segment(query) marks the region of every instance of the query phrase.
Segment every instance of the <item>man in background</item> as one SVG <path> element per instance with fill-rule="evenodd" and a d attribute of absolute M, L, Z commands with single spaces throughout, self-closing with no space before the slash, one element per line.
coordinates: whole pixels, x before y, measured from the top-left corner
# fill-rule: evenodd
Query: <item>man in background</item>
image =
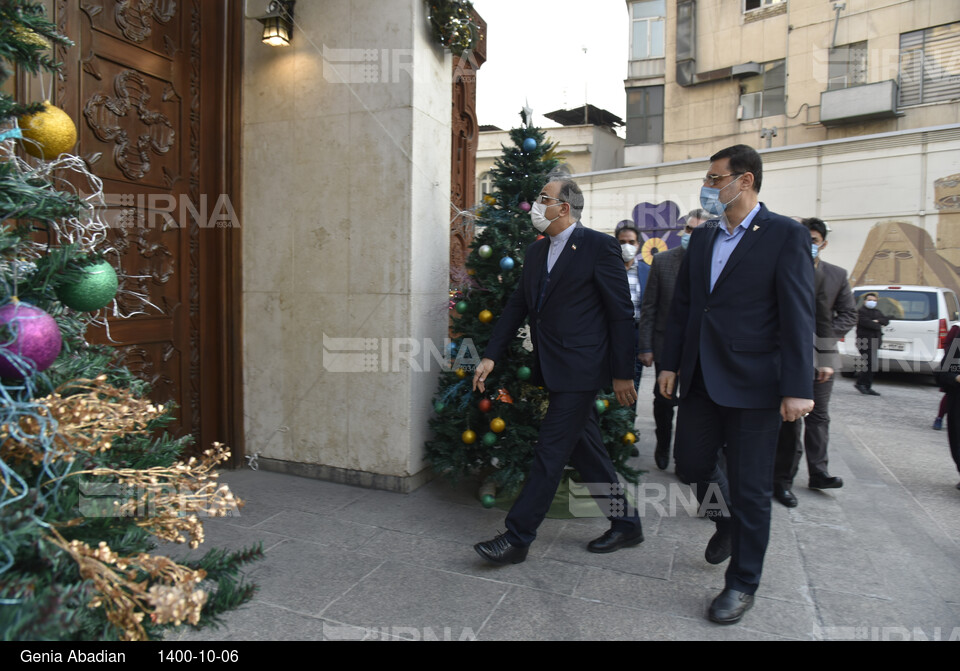
<path fill-rule="evenodd" d="M 664 336 L 677 278 L 693 230 L 711 217 L 704 209 L 695 209 L 687 215 L 680 246 L 654 255 L 641 305 L 638 332 L 639 359 L 643 366 L 655 365 L 655 372 L 659 377 Z M 669 466 L 673 430 L 674 408 L 676 404 L 676 392 L 670 400 L 660 395 L 654 384 L 653 414 L 656 426 L 656 446 L 654 456 L 657 467 L 663 471 Z"/>
<path fill-rule="evenodd" d="M 815 345 L 816 372 L 814 382 L 814 408 L 803 421 L 803 440 L 799 422 L 783 422 L 778 443 L 774 480 L 774 497 L 786 507 L 795 507 L 799 503 L 792 491 L 793 482 L 798 470 L 801 456 L 806 451 L 809 478 L 808 486 L 813 489 L 839 488 L 843 486 L 842 478 L 829 475 L 827 450 L 829 438 L 829 406 L 834 380 L 834 373 L 839 369 L 839 355 L 836 348 L 836 339 L 842 337 L 857 323 L 857 312 L 845 269 L 822 260 L 823 252 L 827 246 L 827 224 L 818 218 L 810 218 L 800 221 L 810 232 L 815 278 L 817 326 Z"/>

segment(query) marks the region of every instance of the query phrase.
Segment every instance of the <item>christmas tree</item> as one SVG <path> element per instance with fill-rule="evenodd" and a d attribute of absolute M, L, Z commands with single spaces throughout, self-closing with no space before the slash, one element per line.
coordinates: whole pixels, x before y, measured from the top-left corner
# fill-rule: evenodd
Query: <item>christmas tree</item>
<path fill-rule="evenodd" d="M 561 159 L 543 131 L 529 124 L 529 110 L 523 111 L 524 125 L 509 132 L 512 146 L 506 146 L 490 173 L 494 189 L 477 210 L 476 226 L 478 231 L 463 274 L 451 291 L 451 331 L 457 335 L 450 344 L 452 370 L 442 373 L 430 423 L 434 436 L 427 444 L 427 457 L 434 469 L 454 481 L 468 475 L 479 475 L 484 481 L 480 496 L 485 506 L 493 505 L 495 493 L 507 498 L 517 491 L 528 473 L 548 399 L 548 390 L 530 384 L 533 363 L 532 346 L 522 330 L 486 382 L 487 394 L 472 391 L 473 366 L 480 360 L 497 319 L 519 283 L 526 248 L 539 237 L 530 222 L 530 209 L 544 184 L 557 172 Z M 620 407 L 610 389 L 603 392 L 596 399 L 604 441 L 615 467 L 628 481 L 636 483 L 640 472 L 626 465 L 636 439 L 632 432 L 634 410 Z"/>
<path fill-rule="evenodd" d="M 18 104 L 10 95 L 0 95 L 0 640 L 141 640 L 161 637 L 164 630 L 187 623 L 198 627 L 218 623 L 218 615 L 251 599 L 255 588 L 240 579 L 240 567 L 262 555 L 258 547 L 232 554 L 218 550 L 178 563 L 155 552 L 159 540 L 198 546 L 203 542 L 202 517 L 232 514 L 241 504 L 225 485 L 218 485 L 215 469 L 230 453 L 217 444 L 197 457 L 181 460 L 190 438 L 175 439 L 164 433 L 172 409 L 149 401 L 147 385 L 117 363 L 111 348 L 89 344 L 84 336 L 92 324 L 106 325 L 108 308 L 114 319 L 122 318 L 115 295 L 124 288 L 124 274 L 117 271 L 119 255 L 111 246 L 108 227 L 102 220 L 103 194 L 100 182 L 78 157 L 67 154 L 76 142 L 76 128 L 66 114 L 48 103 Z M 54 73 L 59 69 L 49 56 L 53 44 L 71 44 L 46 17 L 42 3 L 25 0 L 0 0 L 0 86 L 15 73 Z"/>

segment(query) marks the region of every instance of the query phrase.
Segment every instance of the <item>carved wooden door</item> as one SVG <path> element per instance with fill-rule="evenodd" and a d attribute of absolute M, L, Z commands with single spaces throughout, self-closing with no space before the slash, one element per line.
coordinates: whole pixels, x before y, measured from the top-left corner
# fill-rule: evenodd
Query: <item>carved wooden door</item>
<path fill-rule="evenodd" d="M 241 448 L 236 399 L 227 386 L 238 376 L 238 340 L 228 335 L 236 315 L 238 270 L 225 271 L 235 252 L 239 214 L 230 198 L 231 177 L 224 174 L 224 157 L 237 150 L 229 126 L 224 126 L 223 76 L 227 59 L 224 43 L 225 27 L 241 28 L 239 17 L 220 0 L 56 0 L 55 14 L 60 27 L 77 45 L 57 55 L 66 65 L 65 78 L 58 85 L 58 102 L 77 121 L 79 140 L 76 151 L 103 182 L 108 208 L 106 215 L 126 278 L 118 298 L 122 312 L 136 312 L 142 295 L 148 302 L 139 315 L 110 323 L 109 333 L 94 334 L 93 339 L 118 346 L 129 369 L 152 383 L 154 399 L 178 403 L 176 434 L 193 434 L 202 448 L 217 439 Z"/>

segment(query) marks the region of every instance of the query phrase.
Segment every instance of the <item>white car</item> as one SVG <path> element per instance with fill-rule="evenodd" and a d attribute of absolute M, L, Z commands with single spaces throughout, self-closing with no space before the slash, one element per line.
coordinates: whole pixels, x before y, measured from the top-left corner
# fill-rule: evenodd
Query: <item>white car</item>
<path fill-rule="evenodd" d="M 857 308 L 861 307 L 866 293 L 875 293 L 879 296 L 878 309 L 890 319 L 890 324 L 882 329 L 882 339 L 878 354 L 878 371 L 932 373 L 936 371 L 944 355 L 943 342 L 952 326 L 960 324 L 960 302 L 952 290 L 940 287 L 908 285 L 866 285 L 853 288 L 853 294 Z M 856 326 L 838 344 L 845 375 L 850 375 L 860 357 L 856 344 Z"/>

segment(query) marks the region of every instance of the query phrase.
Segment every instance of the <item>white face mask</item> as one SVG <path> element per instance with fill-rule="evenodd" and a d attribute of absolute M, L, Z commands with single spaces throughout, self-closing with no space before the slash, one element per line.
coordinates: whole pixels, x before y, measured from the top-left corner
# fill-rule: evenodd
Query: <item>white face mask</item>
<path fill-rule="evenodd" d="M 871 300 L 867 301 L 865 301 L 865 306 L 869 309 L 873 309 L 877 307 L 877 301 Z"/>
<path fill-rule="evenodd" d="M 628 263 L 635 258 L 638 250 L 637 246 L 631 244 L 623 243 L 621 247 L 622 258 L 625 263 Z"/>
<path fill-rule="evenodd" d="M 553 219 L 546 219 L 545 212 L 548 206 L 542 203 L 535 202 L 532 206 L 530 214 L 532 224 L 538 232 L 545 233 L 546 229 L 555 221 L 560 218 L 560 215 Z"/>

